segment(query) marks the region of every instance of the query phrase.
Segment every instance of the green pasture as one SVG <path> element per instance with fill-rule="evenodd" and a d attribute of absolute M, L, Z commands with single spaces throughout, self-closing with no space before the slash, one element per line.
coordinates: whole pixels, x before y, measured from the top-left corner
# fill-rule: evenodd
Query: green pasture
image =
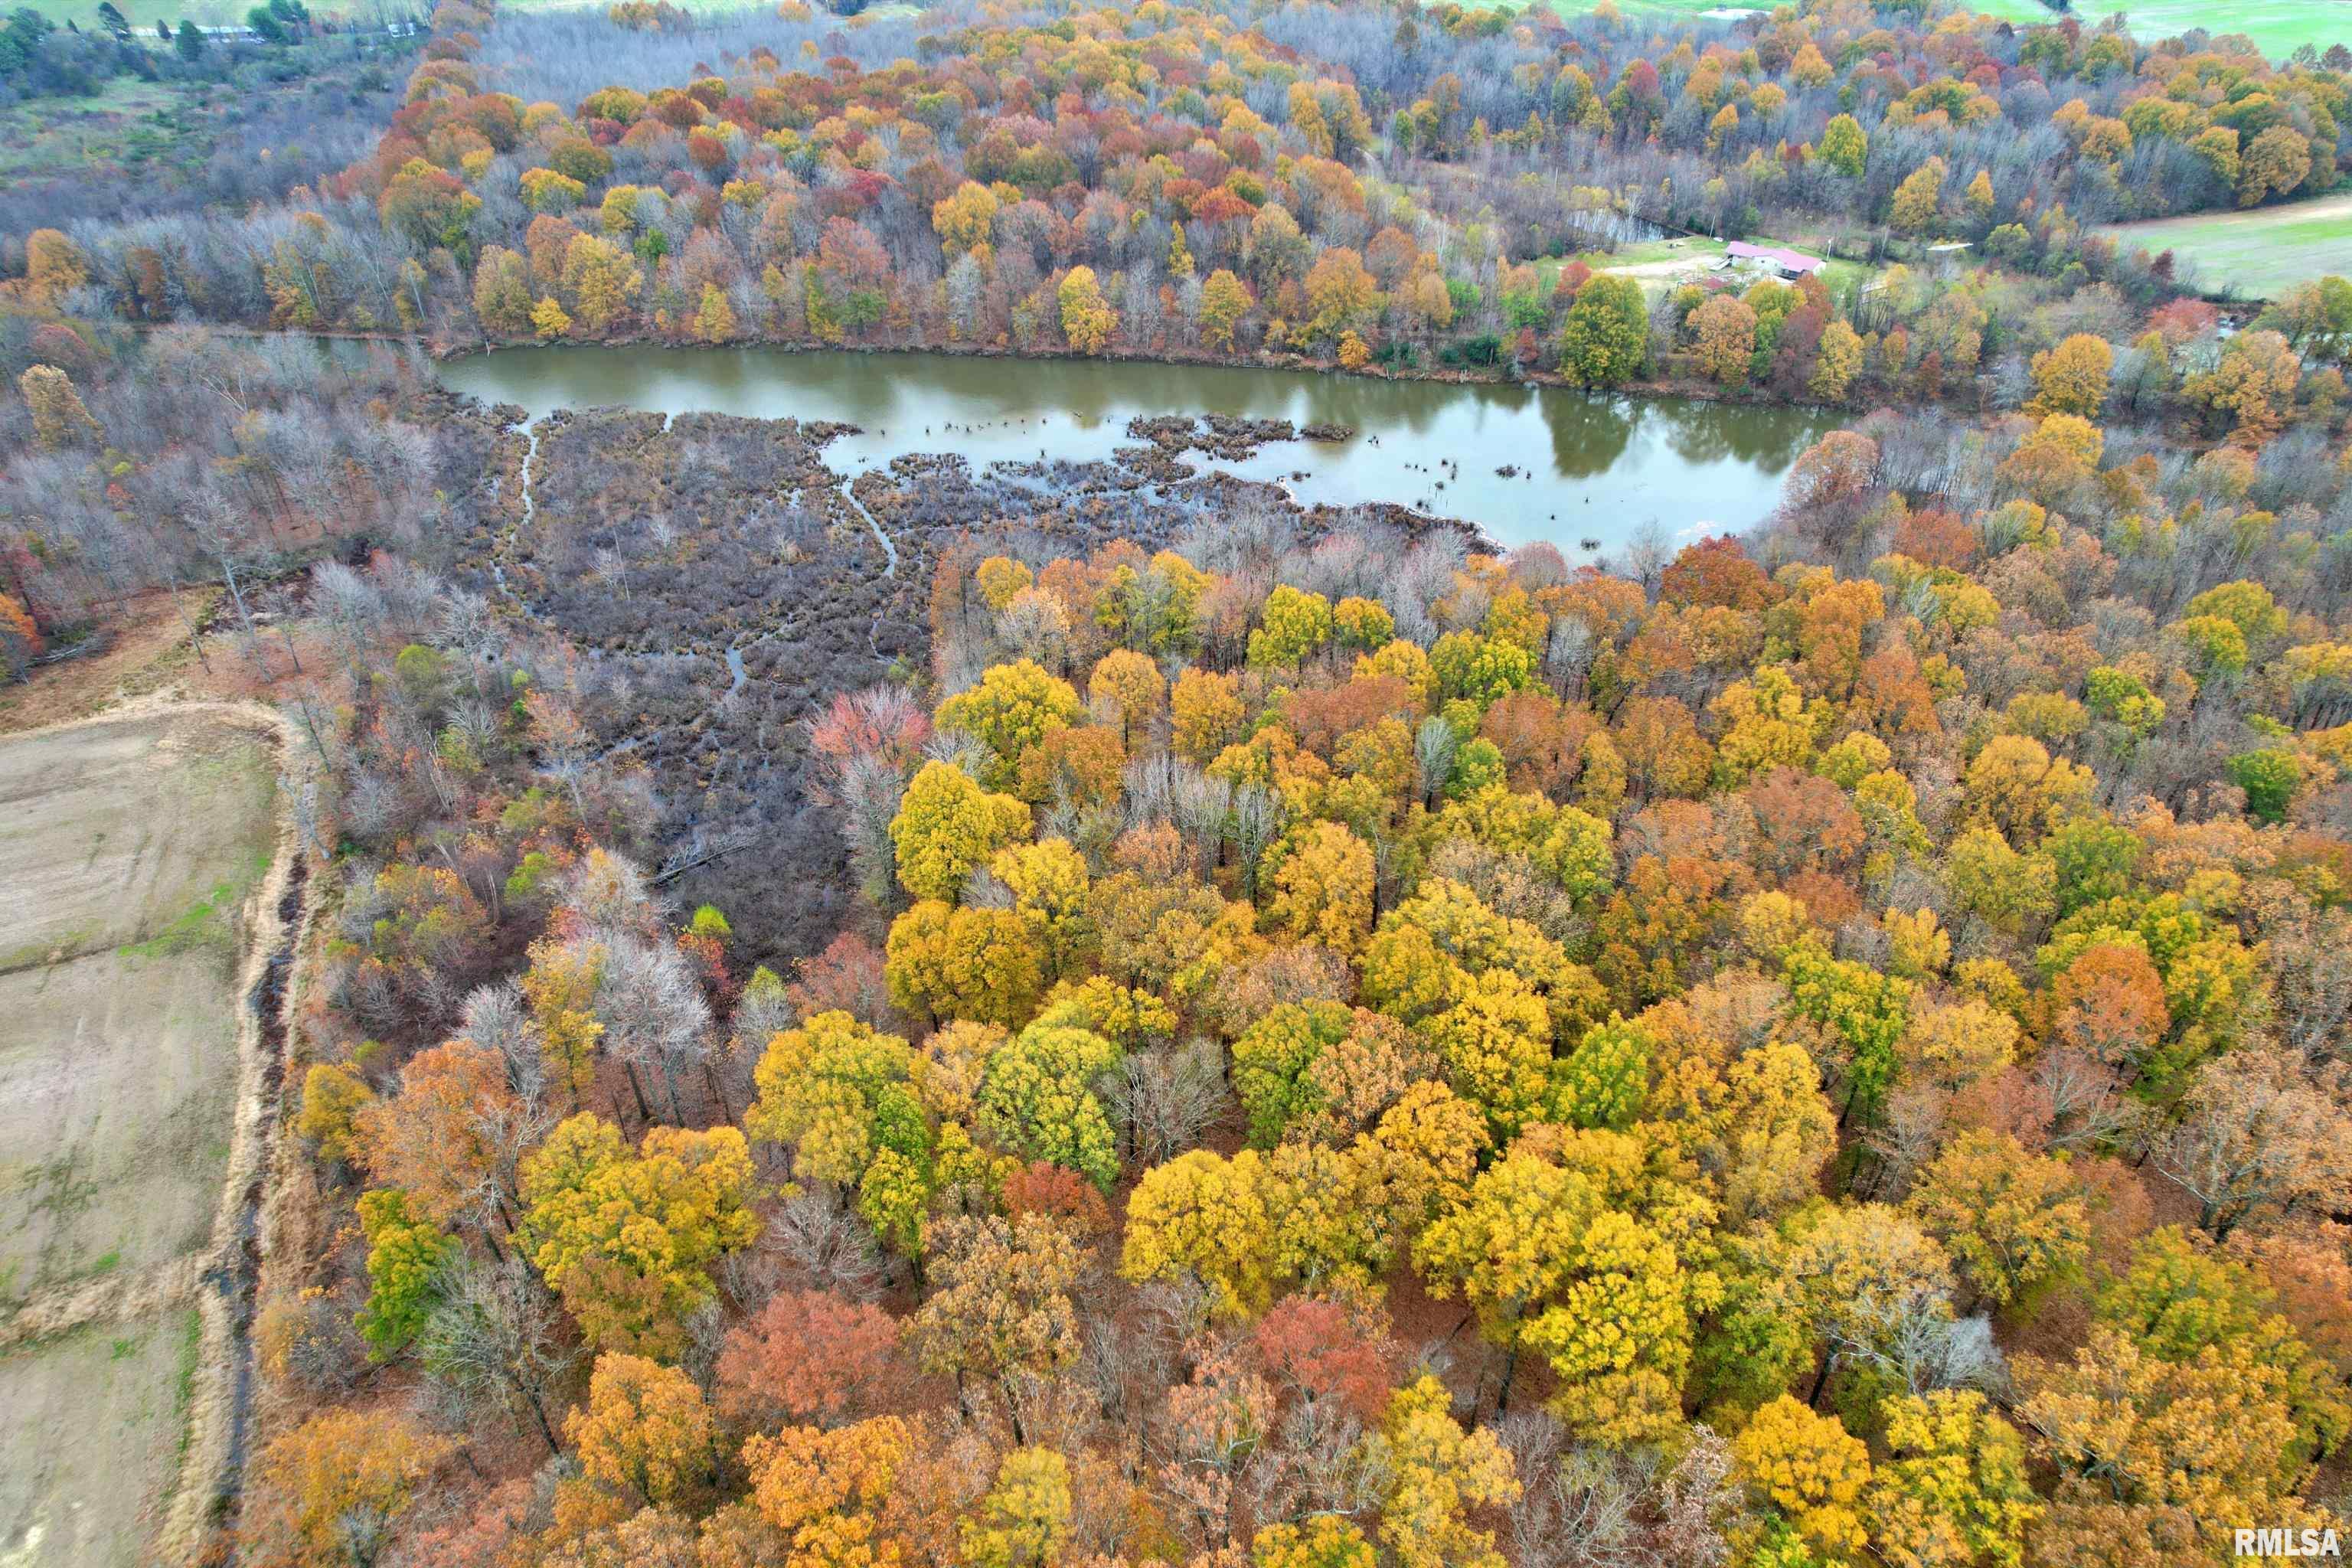
<path fill-rule="evenodd" d="M 89 98 L 32 100 L 0 110 L 0 177 L 84 166 L 93 163 L 134 163 L 142 150 L 152 154 L 170 145 L 173 132 L 163 121 L 184 100 L 180 89 L 126 77 L 113 79 Z"/>
<path fill-rule="evenodd" d="M 253 0 L 240 5 L 229 0 L 115 0 L 118 8 L 133 29 L 145 34 L 153 42 L 155 25 L 160 19 L 175 28 L 182 19 L 192 20 L 201 26 L 239 24 Z M 13 0 L 13 5 L 25 5 L 61 26 L 69 22 L 86 31 L 99 31 L 98 0 Z"/>
<path fill-rule="evenodd" d="M 2134 34 L 2145 41 L 2202 27 L 2213 34 L 2243 33 L 2273 59 L 2283 58 L 2307 41 L 2322 51 L 2337 41 L 2352 48 L 2352 0 L 2235 0 L 2219 5 L 2195 0 L 2156 0 L 2119 6 L 2105 0 L 2087 0 L 2071 13 L 2087 28 L 2121 8 Z M 1615 0 L 1619 10 L 1630 18 L 1693 16 L 1714 11 L 1771 10 L 1770 4 L 1750 7 L 1718 0 Z M 2019 24 L 2053 22 L 2060 16 L 2036 0 L 1969 0 L 1971 9 Z M 1546 0 L 1556 13 L 1567 17 L 1595 10 L 1600 0 Z M 1488 0 L 1505 9 L 1522 9 L 1531 0 Z"/>
<path fill-rule="evenodd" d="M 2201 4 L 2197 0 L 2150 0 L 2123 7 L 2134 32 L 2143 38 L 2172 36 L 2200 26 L 2213 33 L 2244 33 L 2271 58 L 2282 58 L 2307 41 L 2321 50 L 2337 41 L 2352 47 L 2352 0 L 2243 0 L 2223 5 Z M 116 0 L 120 8 L 133 26 L 151 31 L 158 19 L 175 25 L 184 17 L 205 26 L 238 21 L 249 6 L 236 0 Z M 1752 8 L 1714 0 L 1616 0 L 1619 10 L 1630 17 L 1693 17 L 1717 11 L 1728 14 Z M 1971 0 L 1973 9 L 2017 23 L 2050 22 L 2059 15 L 2034 0 Z M 22 0 L 59 25 L 69 19 L 84 28 L 97 27 L 97 0 Z M 601 4 L 601 0 L 504 0 L 517 10 Z M 2102 0 L 2091 0 L 2073 13 L 2088 27 L 2116 9 Z M 871 7 L 868 15 L 894 18 L 915 14 L 920 7 L 895 0 Z M 1561 16 L 1581 15 L 1595 8 L 1600 0 L 1546 0 Z M 1498 0 L 1502 9 L 1521 9 L 1529 0 Z M 332 5 L 313 8 L 332 11 Z"/>
<path fill-rule="evenodd" d="M 2328 273 L 2352 276 L 2352 196 L 2337 195 L 2241 212 L 2215 213 L 2108 226 L 2100 231 L 2127 247 L 2145 247 L 2152 254 L 2172 249 L 2177 260 L 2191 264 L 2198 284 L 2215 292 L 2228 289 L 2248 297 L 2271 297 L 2297 283 Z"/>
<path fill-rule="evenodd" d="M 2121 9 L 2134 36 L 2145 42 L 2201 27 L 2212 35 L 2245 34 L 2271 58 L 2282 58 L 2306 42 L 2322 51 L 2338 41 L 2352 48 L 2352 0 L 2231 0 L 2218 5 L 2192 0 L 2150 0 L 2121 6 L 2095 0 L 2073 13 L 2086 28 Z M 1973 9 L 2018 23 L 2052 21 L 2057 15 L 2034 0 L 1969 0 Z"/>
<path fill-rule="evenodd" d="M 1609 253 L 1585 253 L 1576 258 L 1593 269 L 1618 268 L 1679 260 L 1701 260 L 1710 263 L 1726 254 L 1726 241 L 1700 237 L 1684 237 L 1637 243 Z"/>

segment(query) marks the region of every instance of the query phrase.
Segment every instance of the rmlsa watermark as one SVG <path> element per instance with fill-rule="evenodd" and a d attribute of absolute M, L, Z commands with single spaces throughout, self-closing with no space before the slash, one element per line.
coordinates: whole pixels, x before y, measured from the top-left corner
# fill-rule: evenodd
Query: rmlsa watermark
<path fill-rule="evenodd" d="M 2242 1528 L 2234 1530 L 2234 1554 L 2239 1558 L 2283 1559 L 2289 1558 L 2319 1558 L 2340 1559 L 2341 1553 L 2337 1532 L 2333 1529 Z"/>

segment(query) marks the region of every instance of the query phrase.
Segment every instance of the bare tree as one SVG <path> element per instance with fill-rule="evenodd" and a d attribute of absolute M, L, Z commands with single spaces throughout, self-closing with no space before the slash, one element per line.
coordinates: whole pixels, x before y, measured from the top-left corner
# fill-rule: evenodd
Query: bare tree
<path fill-rule="evenodd" d="M 1424 802 L 1433 802 L 1451 773 L 1454 765 L 1456 740 L 1454 733 L 1443 719 L 1433 716 L 1422 721 L 1414 734 L 1414 754 L 1416 772 L 1416 786 Z"/>
<path fill-rule="evenodd" d="M 553 1455 L 561 1450 L 549 1412 L 575 1354 L 566 1347 L 555 1305 L 519 1257 L 494 1265 L 468 1258 L 445 1277 L 440 1298 L 418 1340 L 418 1355 L 427 1375 L 472 1408 L 498 1407 L 519 1422 L 527 1415 Z"/>
<path fill-rule="evenodd" d="M 1564 1432 L 1554 1418 L 1538 1411 L 1508 1414 L 1496 1423 L 1496 1435 L 1512 1453 L 1523 1490 L 1507 1510 L 1514 1561 L 1522 1568 L 1612 1568 L 1651 1561 L 1651 1549 L 1639 1515 L 1650 1477 L 1635 1456 L 1580 1445 L 1563 1448 Z"/>
<path fill-rule="evenodd" d="M 1568 695 L 1581 695 L 1596 648 L 1596 639 L 1591 627 L 1585 622 L 1569 615 L 1553 618 L 1547 634 L 1542 663 L 1544 674 L 1557 690 Z"/>
<path fill-rule="evenodd" d="M 1728 1442 L 1707 1425 L 1693 1426 L 1690 1444 L 1659 1488 L 1659 1522 L 1654 1539 L 1661 1559 L 1672 1568 L 1721 1568 L 1729 1559 L 1728 1530 L 1743 1509 L 1741 1489 L 1734 1477 L 1733 1456 Z"/>
<path fill-rule="evenodd" d="M 2303 1079 L 2296 1059 L 2280 1051 L 2243 1047 L 2206 1064 L 2189 1092 L 2186 1116 L 2156 1143 L 2157 1169 L 2200 1203 L 2200 1225 L 2220 1241 L 2252 1214 L 2273 1209 L 2283 1215 L 2315 1202 L 2341 1205 L 2352 1191 L 2352 1122 L 2337 1100 Z"/>
<path fill-rule="evenodd" d="M 646 1109 L 638 1074 L 641 1068 L 659 1069 L 672 1123 L 683 1123 L 684 1115 L 677 1081 L 680 1069 L 699 1068 L 710 1050 L 711 1021 L 709 1005 L 695 974 L 674 946 L 621 934 L 607 943 L 605 960 L 599 975 L 595 1011 L 605 1026 L 604 1047 L 626 1066 L 642 1110 Z"/>
<path fill-rule="evenodd" d="M 1266 848 L 1282 829 L 1282 808 L 1274 793 L 1261 785 L 1246 783 L 1235 790 L 1225 831 L 1242 871 L 1244 887 L 1255 899 L 1259 869 Z"/>
<path fill-rule="evenodd" d="M 871 753 L 852 758 L 842 767 L 835 792 L 841 804 L 842 829 L 859 889 L 880 908 L 888 909 L 896 894 L 896 847 L 888 830 L 904 790 L 905 779 L 891 760 Z"/>
<path fill-rule="evenodd" d="M 1671 542 L 1656 521 L 1650 521 L 1639 528 L 1624 547 L 1625 574 L 1641 584 L 1646 593 L 1654 593 L 1666 565 L 1673 556 Z"/>
<path fill-rule="evenodd" d="M 2054 1045 L 2045 1048 L 2035 1060 L 2030 1073 L 2036 1089 L 2047 1099 L 2051 1118 L 2050 1143 L 2056 1148 L 2096 1148 L 2107 1145 L 2132 1128 L 2139 1119 L 2138 1110 L 2119 1092 L 2114 1068 L 2086 1053 Z"/>
<path fill-rule="evenodd" d="M 1951 1094 L 1936 1084 L 1906 1084 L 1889 1094 L 1882 1119 L 1864 1134 L 1864 1144 L 1881 1162 L 1869 1185 L 1869 1196 L 1885 1201 L 1898 1200 L 1908 1187 L 1913 1173 L 1935 1154 L 1943 1140 L 1951 1110 Z"/>
<path fill-rule="evenodd" d="M 1111 1070 L 1100 1090 L 1109 1114 L 1121 1130 L 1129 1159 L 1155 1165 L 1194 1145 L 1202 1131 L 1218 1120 L 1229 1103 L 1221 1053 L 1213 1041 L 1196 1037 L 1183 1045 L 1158 1052 L 1129 1052 Z"/>
<path fill-rule="evenodd" d="M 859 1300 L 870 1300 L 878 1292 L 885 1270 L 871 1228 L 833 1194 L 812 1187 L 782 1201 L 771 1215 L 751 1258 L 754 1268 L 781 1274 L 784 1282 Z"/>

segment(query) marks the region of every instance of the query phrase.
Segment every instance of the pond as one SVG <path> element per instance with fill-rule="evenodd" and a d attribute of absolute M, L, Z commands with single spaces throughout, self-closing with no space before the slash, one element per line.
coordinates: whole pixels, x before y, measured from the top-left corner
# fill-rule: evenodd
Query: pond
<path fill-rule="evenodd" d="M 674 415 L 696 411 L 852 423 L 862 429 L 826 448 L 830 464 L 854 473 L 915 451 L 959 453 L 978 468 L 996 460 L 1101 460 L 1132 442 L 1124 430 L 1130 416 L 1210 414 L 1354 426 L 1347 442 L 1272 442 L 1244 461 L 1185 453 L 1186 463 L 1281 483 L 1303 504 L 1390 501 L 1475 522 L 1504 547 L 1549 540 L 1575 561 L 1585 540 L 1612 550 L 1653 526 L 1673 540 L 1741 530 L 1759 522 L 1777 502 L 1780 479 L 1799 454 L 1837 423 L 1820 410 L 1591 395 L 1518 385 L 1470 385 L 1229 367 L 903 353 L 568 346 L 502 350 L 447 363 L 439 373 L 451 389 L 542 415 L 558 409 L 618 405 Z"/>

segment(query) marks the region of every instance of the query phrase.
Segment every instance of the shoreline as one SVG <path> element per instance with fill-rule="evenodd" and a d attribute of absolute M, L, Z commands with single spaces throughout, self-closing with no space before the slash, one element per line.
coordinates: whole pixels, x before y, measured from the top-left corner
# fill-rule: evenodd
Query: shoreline
<path fill-rule="evenodd" d="M 1282 373 L 1379 382 L 1433 384 L 1471 387 L 1516 387 L 1572 394 L 1590 399 L 1629 397 L 1653 401 L 1671 399 L 1859 416 L 1872 408 L 1770 396 L 1751 388 L 1730 389 L 1712 381 L 1649 376 L 1602 388 L 1581 385 L 1542 369 L 1486 371 L 1438 366 L 1345 368 L 1335 359 L 1261 351 L 1244 359 L 1191 353 L 1109 351 L 1089 354 L 1070 350 L 965 343 L 830 343 L 797 339 L 747 335 L 720 343 L 675 339 L 646 330 L 596 340 L 479 339 L 468 343 L 436 342 L 417 335 L 285 330 L 273 332 L 237 328 L 253 336 L 297 336 L 415 343 L 439 365 L 521 350 L 656 348 L 686 352 L 750 350 L 781 353 L 907 356 L 931 355 L 982 360 L 1118 364 Z M 1933 407 L 1955 406 L 1953 400 L 1933 400 Z"/>

